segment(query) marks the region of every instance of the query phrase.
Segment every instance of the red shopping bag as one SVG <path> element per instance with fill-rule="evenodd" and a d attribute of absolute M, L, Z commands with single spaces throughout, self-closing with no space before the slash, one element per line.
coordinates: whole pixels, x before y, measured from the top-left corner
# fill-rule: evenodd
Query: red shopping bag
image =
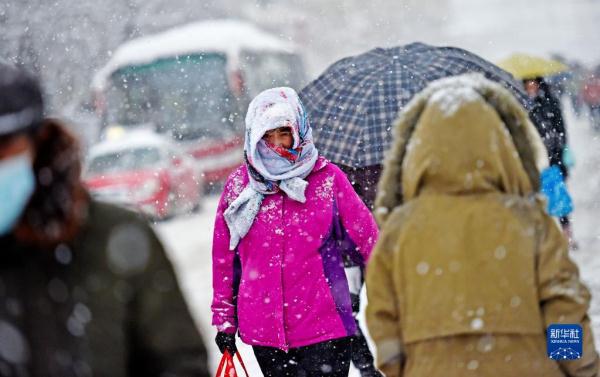
<path fill-rule="evenodd" d="M 220 362 L 218 367 L 216 377 L 238 377 L 235 366 L 234 362 L 234 358 L 227 349 L 223 354 Z M 244 372 L 246 377 L 249 377 L 249 375 L 242 359 L 239 351 L 234 355 L 236 355 L 240 365 Z"/>

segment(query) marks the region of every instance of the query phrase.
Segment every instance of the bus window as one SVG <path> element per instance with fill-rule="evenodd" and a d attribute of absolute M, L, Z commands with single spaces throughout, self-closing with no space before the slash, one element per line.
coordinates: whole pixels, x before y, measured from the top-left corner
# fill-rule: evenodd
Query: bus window
<path fill-rule="evenodd" d="M 254 52 L 244 51 L 241 56 L 242 68 L 245 74 L 245 82 L 249 95 L 253 97 L 262 91 L 269 88 L 280 86 L 287 86 L 300 91 L 305 82 L 305 74 L 302 62 L 299 56 L 294 54 L 263 52 Z"/>
<path fill-rule="evenodd" d="M 180 140 L 204 138 L 216 138 L 234 132 L 232 125 L 238 113 L 237 104 L 228 86 L 225 54 L 205 54 L 181 56 L 158 60 L 146 65 L 130 66 L 116 71 L 110 78 L 110 87 L 107 97 L 108 122 L 126 126 L 153 123 L 159 132 L 170 132 L 174 138 Z"/>

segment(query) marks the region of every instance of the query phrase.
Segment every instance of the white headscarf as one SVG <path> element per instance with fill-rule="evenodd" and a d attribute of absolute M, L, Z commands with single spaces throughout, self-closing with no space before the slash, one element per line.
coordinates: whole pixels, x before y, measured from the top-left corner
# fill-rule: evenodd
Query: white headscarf
<path fill-rule="evenodd" d="M 249 184 L 224 212 L 224 217 L 230 232 L 230 249 L 234 250 L 239 242 L 248 232 L 260 208 L 264 195 L 282 191 L 292 199 L 302 203 L 306 201 L 304 193 L 308 183 L 305 179 L 311 172 L 318 158 L 318 152 L 312 141 L 312 130 L 303 106 L 297 94 L 293 89 L 285 87 L 267 89 L 262 92 L 250 103 L 246 117 L 246 130 L 244 150 L 249 179 Z M 268 131 L 287 126 L 292 127 L 293 143 L 290 153 L 299 154 L 294 162 L 281 156 L 263 141 L 264 134 Z"/>

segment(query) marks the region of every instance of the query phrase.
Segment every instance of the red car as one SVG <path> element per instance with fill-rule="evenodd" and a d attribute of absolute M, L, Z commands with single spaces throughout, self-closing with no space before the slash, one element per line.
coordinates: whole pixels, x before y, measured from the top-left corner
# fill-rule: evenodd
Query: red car
<path fill-rule="evenodd" d="M 203 197 L 203 177 L 191 156 L 179 152 L 167 138 L 148 131 L 130 131 L 117 140 L 103 142 L 91 148 L 84 173 L 84 182 L 94 197 L 127 205 L 138 209 L 152 218 L 163 219 L 199 208 Z"/>

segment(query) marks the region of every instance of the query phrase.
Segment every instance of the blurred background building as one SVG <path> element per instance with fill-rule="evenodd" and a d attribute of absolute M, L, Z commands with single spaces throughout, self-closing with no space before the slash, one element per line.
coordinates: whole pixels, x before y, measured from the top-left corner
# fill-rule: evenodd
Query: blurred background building
<path fill-rule="evenodd" d="M 109 59 L 112 51 L 125 41 L 189 22 L 214 18 L 235 18 L 249 20 L 270 31 L 296 43 L 304 50 L 309 77 L 313 77 L 338 58 L 377 46 L 387 46 L 419 41 L 463 47 L 492 60 L 500 58 L 516 50 L 538 53 L 558 52 L 590 64 L 600 58 L 600 51 L 594 47 L 600 15 L 600 0 L 530 0 L 526 2 L 511 0 L 403 0 L 399 1 L 379 0 L 327 0 L 126 0 L 83 1 L 61 0 L 4 0 L 0 5 L 0 56 L 25 66 L 36 72 L 45 81 L 45 89 L 53 112 L 82 100 L 87 94 L 93 73 Z"/>

